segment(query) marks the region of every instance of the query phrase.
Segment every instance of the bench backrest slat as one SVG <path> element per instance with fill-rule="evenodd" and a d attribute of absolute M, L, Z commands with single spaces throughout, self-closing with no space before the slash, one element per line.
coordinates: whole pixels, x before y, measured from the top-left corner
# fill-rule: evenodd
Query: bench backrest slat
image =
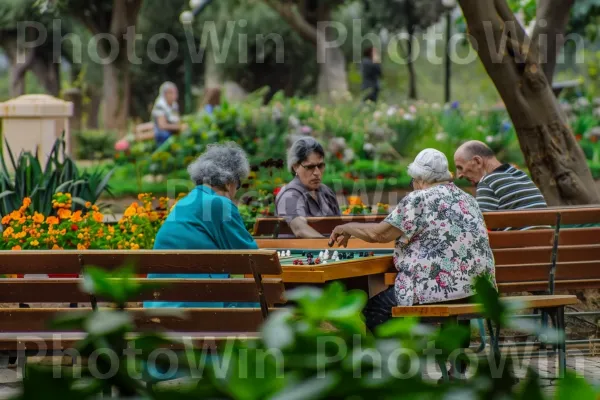
<path fill-rule="evenodd" d="M 524 282 L 531 281 L 547 281 L 549 268 L 549 264 L 533 264 L 529 265 L 501 266 L 496 267 L 496 279 L 498 283 Z M 600 279 L 600 260 L 595 261 L 581 262 L 571 262 L 559 263 L 556 272 L 556 280 Z"/>
<path fill-rule="evenodd" d="M 556 208 L 539 209 L 528 211 L 512 211 L 490 212 L 484 213 L 484 218 L 488 229 L 500 229 L 509 227 L 518 228 L 533 226 L 542 226 L 546 225 L 553 226 L 556 222 L 556 218 L 557 212 L 561 214 L 561 226 L 570 225 L 583 224 L 600 223 L 600 208 L 597 206 L 587 206 L 589 207 L 565 208 L 566 207 Z"/>
<path fill-rule="evenodd" d="M 144 291 L 129 300 L 130 302 L 153 301 L 186 302 L 260 302 L 256 284 L 253 279 L 237 278 L 233 279 L 170 279 L 152 280 L 151 283 L 160 285 L 160 287 Z M 90 303 L 90 295 L 81 291 L 80 279 L 70 278 L 62 278 L 60 279 L 0 279 L 0 303 L 69 303 L 73 302 L 84 303 Z M 268 305 L 284 304 L 284 286 L 280 279 L 263 279 L 263 288 Z M 99 296 L 98 301 L 108 301 Z M 142 283 L 146 279 L 136 279 Z"/>
<path fill-rule="evenodd" d="M 137 331 L 161 331 L 168 330 L 174 332 L 256 332 L 264 321 L 260 309 L 252 308 L 231 308 L 211 309 L 192 308 L 178 310 L 186 312 L 186 317 L 162 315 L 158 316 L 149 309 L 128 309 L 133 316 Z M 30 309 L 0 309 L 0 333 L 33 333 L 34 337 L 36 332 L 49 332 L 48 325 L 57 315 L 57 313 L 81 312 L 85 309 L 48 309 L 32 308 Z M 75 329 L 61 329 L 60 332 L 79 332 Z M 58 341 L 61 336 L 57 336 Z"/>
<path fill-rule="evenodd" d="M 540 209 L 520 211 L 511 211 L 489 212 L 484 213 L 484 218 L 488 229 L 500 229 L 509 227 L 516 228 L 535 226 L 553 226 L 556 222 L 556 213 L 561 212 L 561 225 L 593 224 L 600 223 L 600 207 L 594 206 L 567 207 Z M 320 233 L 327 234 L 331 233 L 336 226 L 349 222 L 380 222 L 385 219 L 386 215 L 358 215 L 354 216 L 307 218 L 309 224 Z M 276 230 L 279 235 L 294 235 L 286 222 L 281 218 L 257 218 L 254 228 L 254 236 L 272 236 Z"/>
<path fill-rule="evenodd" d="M 74 251 L 50 251 L 8 251 L 0 253 L 0 274 L 76 274 L 81 272 L 82 265 L 92 265 L 108 269 L 114 269 L 128 262 L 133 263 L 137 273 L 143 274 L 154 273 L 175 273 L 179 274 L 208 273 L 251 274 L 251 259 L 257 273 L 275 275 L 281 274 L 281 266 L 274 250 L 199 251 L 195 250 L 177 251 L 173 250 L 167 251 L 146 250 L 128 251 L 98 250 Z"/>
<path fill-rule="evenodd" d="M 376 214 L 374 215 L 353 215 L 334 217 L 313 217 L 307 218 L 308 224 L 314 229 L 323 234 L 330 234 L 336 226 L 351 222 L 368 223 L 377 223 L 383 221 L 388 215 Z M 294 235 L 288 224 L 281 218 L 258 218 L 255 223 L 253 235 L 258 236 L 272 236 L 277 229 L 279 235 Z"/>
<path fill-rule="evenodd" d="M 496 266 L 507 265 L 539 264 L 544 263 L 550 264 L 552 252 L 552 247 L 546 247 L 519 248 L 501 249 L 493 249 Z M 558 250 L 558 263 L 585 261 L 600 260 L 600 245 L 578 245 L 574 246 L 560 246 Z"/>

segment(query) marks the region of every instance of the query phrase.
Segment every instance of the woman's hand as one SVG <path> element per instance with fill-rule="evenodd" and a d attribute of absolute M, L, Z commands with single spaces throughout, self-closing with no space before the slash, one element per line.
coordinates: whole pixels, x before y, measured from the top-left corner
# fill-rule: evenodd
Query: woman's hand
<path fill-rule="evenodd" d="M 330 237 L 329 243 L 336 243 L 341 247 L 347 247 L 351 234 L 345 231 L 344 227 L 346 226 L 344 225 L 340 225 L 335 228 L 332 233 Z"/>

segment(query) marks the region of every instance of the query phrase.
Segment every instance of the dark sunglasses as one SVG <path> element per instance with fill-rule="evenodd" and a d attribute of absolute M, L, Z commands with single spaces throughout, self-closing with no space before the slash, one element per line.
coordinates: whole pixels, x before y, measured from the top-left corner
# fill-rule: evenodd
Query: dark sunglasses
<path fill-rule="evenodd" d="M 324 171 L 324 170 L 326 167 L 326 163 L 321 163 L 319 164 L 312 164 L 306 165 L 300 164 L 302 167 L 310 172 L 313 172 L 317 167 L 320 171 Z"/>

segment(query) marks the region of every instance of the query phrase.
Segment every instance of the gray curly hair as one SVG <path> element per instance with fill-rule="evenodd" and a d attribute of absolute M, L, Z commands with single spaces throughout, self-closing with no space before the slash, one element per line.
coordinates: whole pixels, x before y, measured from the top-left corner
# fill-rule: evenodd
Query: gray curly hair
<path fill-rule="evenodd" d="M 306 136 L 299 139 L 294 142 L 291 147 L 288 151 L 287 158 L 287 166 L 289 171 L 294 175 L 295 175 L 293 168 L 293 166 L 304 161 L 314 152 L 325 158 L 325 153 L 323 148 L 319 142 L 310 136 Z"/>
<path fill-rule="evenodd" d="M 206 184 L 223 189 L 227 184 L 232 183 L 238 184 L 247 178 L 250 172 L 249 162 L 245 153 L 240 146 L 233 142 L 229 142 L 221 144 L 212 144 L 207 146 L 207 150 L 188 166 L 187 170 L 191 178 L 197 185 Z"/>

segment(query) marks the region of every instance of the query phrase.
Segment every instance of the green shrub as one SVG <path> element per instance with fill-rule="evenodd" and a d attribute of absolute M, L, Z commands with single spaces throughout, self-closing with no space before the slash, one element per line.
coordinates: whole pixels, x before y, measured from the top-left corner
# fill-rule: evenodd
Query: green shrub
<path fill-rule="evenodd" d="M 0 158 L 0 214 L 4 216 L 19 208 L 23 203 L 23 199 L 28 196 L 31 200 L 31 210 L 39 212 L 47 216 L 53 215 L 52 198 L 55 193 L 70 193 L 72 197 L 74 210 L 83 209 L 86 202 L 96 203 L 101 195 L 106 192 L 110 194 L 109 182 L 114 170 L 107 171 L 103 168 L 99 168 L 89 171 L 80 172 L 75 163 L 65 152 L 65 141 L 61 138 L 56 140 L 45 166 L 40 163 L 37 150 L 35 154 L 28 152 L 21 152 L 16 160 L 8 143 L 5 143 L 10 159 L 11 171 L 8 166 L 3 153 Z"/>
<path fill-rule="evenodd" d="M 116 133 L 100 130 L 84 130 L 86 131 L 75 132 L 74 137 L 76 145 L 75 152 L 77 158 L 83 160 L 98 160 L 102 159 L 113 158 L 115 153 L 114 147 L 116 140 Z"/>

